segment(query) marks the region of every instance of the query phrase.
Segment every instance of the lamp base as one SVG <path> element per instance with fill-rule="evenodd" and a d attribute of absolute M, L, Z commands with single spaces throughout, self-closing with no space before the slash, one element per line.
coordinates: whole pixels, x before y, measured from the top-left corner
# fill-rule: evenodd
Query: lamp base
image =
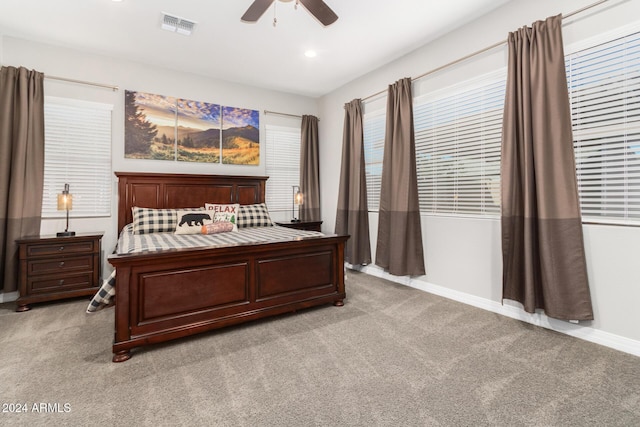
<path fill-rule="evenodd" d="M 75 236 L 75 232 L 73 231 L 66 231 L 62 232 L 59 232 L 55 235 L 58 237 L 66 237 Z"/>
<path fill-rule="evenodd" d="M 298 223 L 302 221 L 299 219 L 295 219 L 295 218 L 290 221 L 293 223 Z"/>

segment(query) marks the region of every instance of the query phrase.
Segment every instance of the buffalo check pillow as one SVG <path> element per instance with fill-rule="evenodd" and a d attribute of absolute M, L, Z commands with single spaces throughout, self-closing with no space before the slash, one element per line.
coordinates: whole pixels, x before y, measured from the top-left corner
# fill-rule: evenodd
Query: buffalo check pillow
<path fill-rule="evenodd" d="M 136 207 L 132 207 L 133 223 L 133 234 L 144 234 L 160 232 L 172 232 L 176 229 L 177 218 L 175 209 L 157 209 Z"/>
<path fill-rule="evenodd" d="M 177 222 L 177 209 L 159 209 L 136 207 L 132 207 L 132 213 L 133 219 L 132 223 L 133 227 L 133 234 L 143 234 L 165 232 L 173 232 L 176 230 Z M 202 210 L 202 208 L 191 208 L 190 211 Z"/>
<path fill-rule="evenodd" d="M 231 231 L 237 231 L 237 223 L 239 208 L 239 204 L 211 204 L 207 203 L 205 206 L 205 211 L 210 214 L 212 219 L 214 223 L 219 222 L 229 222 L 233 224 L 233 227 Z"/>
<path fill-rule="evenodd" d="M 273 223 L 270 217 L 267 207 L 265 203 L 260 204 L 246 205 L 241 205 L 240 207 L 237 224 L 239 228 L 252 227 L 258 227 L 273 226 Z"/>

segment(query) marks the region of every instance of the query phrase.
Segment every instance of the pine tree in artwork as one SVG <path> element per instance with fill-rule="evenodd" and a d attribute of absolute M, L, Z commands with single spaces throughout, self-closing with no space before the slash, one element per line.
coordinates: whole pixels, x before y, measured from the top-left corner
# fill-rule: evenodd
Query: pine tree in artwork
<path fill-rule="evenodd" d="M 158 131 L 155 125 L 148 121 L 144 113 L 139 110 L 135 102 L 135 96 L 136 92 L 130 91 L 125 91 L 125 156 L 133 154 L 139 154 L 146 155 L 150 154 L 151 145 Z"/>

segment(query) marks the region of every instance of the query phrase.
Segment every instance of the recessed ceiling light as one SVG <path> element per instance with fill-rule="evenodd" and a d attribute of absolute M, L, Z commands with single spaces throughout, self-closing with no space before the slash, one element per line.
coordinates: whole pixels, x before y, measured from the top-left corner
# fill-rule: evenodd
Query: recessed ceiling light
<path fill-rule="evenodd" d="M 317 55 L 317 53 L 313 50 L 307 50 L 304 54 L 306 57 L 311 58 L 316 57 Z"/>

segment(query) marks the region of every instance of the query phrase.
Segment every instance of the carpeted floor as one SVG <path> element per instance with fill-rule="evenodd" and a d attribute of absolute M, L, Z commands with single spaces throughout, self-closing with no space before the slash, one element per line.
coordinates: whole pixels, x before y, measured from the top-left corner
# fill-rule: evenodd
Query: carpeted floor
<path fill-rule="evenodd" d="M 121 364 L 111 363 L 113 308 L 90 315 L 85 314 L 87 299 L 37 305 L 27 313 L 15 313 L 13 303 L 0 306 L 0 425 L 14 426 L 91 425 L 156 426 L 612 426 L 640 426 L 640 358 L 550 331 L 363 274 L 349 271 L 347 278 L 347 299 L 343 308 L 325 306 L 137 350 L 131 360 Z M 27 412 L 15 413 L 17 404 L 26 405 Z"/>

